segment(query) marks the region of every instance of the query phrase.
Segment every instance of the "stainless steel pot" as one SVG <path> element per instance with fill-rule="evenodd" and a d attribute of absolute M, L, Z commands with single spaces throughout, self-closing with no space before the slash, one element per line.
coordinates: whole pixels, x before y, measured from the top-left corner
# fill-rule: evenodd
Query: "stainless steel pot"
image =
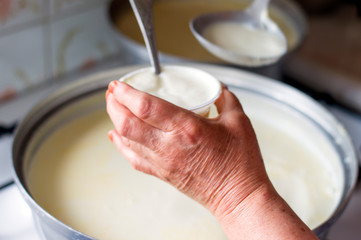
<path fill-rule="evenodd" d="M 77 240 L 93 238 L 75 230 L 59 221 L 41 207 L 32 197 L 27 184 L 27 178 L 34 154 L 38 148 L 55 130 L 80 116 L 88 114 L 94 111 L 105 107 L 104 95 L 107 85 L 111 80 L 118 79 L 123 75 L 140 67 L 138 66 L 130 66 L 100 73 L 75 82 L 56 92 L 40 103 L 28 113 L 19 126 L 16 132 L 13 145 L 13 159 L 14 177 L 23 197 L 31 208 L 40 235 L 45 239 L 72 239 Z M 341 199 L 336 209 L 330 218 L 313 231 L 321 238 L 325 238 L 329 229 L 342 213 L 349 200 L 356 183 L 358 168 L 354 148 L 346 132 L 342 126 L 328 111 L 315 101 L 299 91 L 273 80 L 243 71 L 230 68 L 199 64 L 191 65 L 209 72 L 223 82 L 229 85 L 231 90 L 238 92 L 250 92 L 263 98 L 268 101 L 273 101 L 281 107 L 297 114 L 316 127 L 319 132 L 329 141 L 339 156 L 344 187 Z"/>
<path fill-rule="evenodd" d="M 169 0 L 155 0 L 161 2 L 170 2 L 176 10 L 179 3 L 180 10 L 176 13 L 165 13 L 164 7 L 159 10 L 154 11 L 155 17 L 155 26 L 156 36 L 160 53 L 160 60 L 163 62 L 177 62 L 187 60 L 208 63 L 213 63 L 232 66 L 244 69 L 265 75 L 274 78 L 279 79 L 281 74 L 282 62 L 287 60 L 288 56 L 294 52 L 301 44 L 307 32 L 307 20 L 304 13 L 297 3 L 291 0 L 274 0 L 270 2 L 269 10 L 271 18 L 279 25 L 286 36 L 288 41 L 288 53 L 277 63 L 268 66 L 258 67 L 257 68 L 232 65 L 217 58 L 206 52 L 191 34 L 188 24 L 189 20 L 184 17 L 171 17 L 166 27 L 157 28 L 157 22 L 167 22 L 166 18 L 170 15 L 179 15 L 182 10 L 185 11 L 182 6 L 188 4 L 195 7 L 190 15 L 200 14 L 211 10 L 202 8 L 202 4 L 206 4 L 210 5 L 221 2 L 225 7 L 220 10 L 230 10 L 241 9 L 248 5 L 251 0 L 243 0 L 237 1 L 229 0 L 225 1 L 203 0 L 187 0 L 183 1 Z M 109 15 L 110 23 L 113 27 L 115 36 L 124 48 L 122 54 L 132 56 L 136 58 L 143 63 L 147 63 L 149 58 L 141 37 L 139 28 L 136 21 L 128 16 L 132 13 L 128 2 L 123 0 L 113 0 L 109 6 Z M 174 24 L 173 28 L 178 30 L 170 32 L 176 37 L 169 36 L 167 31 L 169 23 Z M 119 24 L 120 20 L 122 15 L 127 16 L 123 24 Z M 171 41 L 165 48 L 167 38 Z M 125 30 L 122 26 L 126 26 L 127 29 L 132 29 L 132 31 Z M 182 31 L 182 35 L 174 34 Z"/>

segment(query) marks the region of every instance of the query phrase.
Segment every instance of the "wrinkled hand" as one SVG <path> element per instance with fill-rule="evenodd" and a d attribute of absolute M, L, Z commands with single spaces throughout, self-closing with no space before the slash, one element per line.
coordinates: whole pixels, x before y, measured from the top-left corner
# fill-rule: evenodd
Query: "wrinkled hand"
<path fill-rule="evenodd" d="M 128 160 L 135 169 L 155 176 L 171 184 L 205 206 L 214 214 L 226 214 L 231 211 L 252 193 L 265 184 L 269 184 L 254 131 L 238 100 L 231 92 L 224 88 L 221 96 L 216 103 L 219 114 L 215 119 L 207 119 L 155 97 L 137 90 L 122 82 L 114 81 L 109 84 L 106 96 L 108 113 L 116 129 L 109 132 L 109 137 L 118 149 Z"/>

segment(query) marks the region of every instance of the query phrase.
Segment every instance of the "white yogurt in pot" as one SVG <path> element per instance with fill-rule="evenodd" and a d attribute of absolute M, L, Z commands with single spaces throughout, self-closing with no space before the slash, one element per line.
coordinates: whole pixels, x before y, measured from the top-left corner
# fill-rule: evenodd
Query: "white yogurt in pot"
<path fill-rule="evenodd" d="M 221 227 L 214 217 L 204 208 L 166 183 L 154 177 L 134 170 L 107 138 L 107 132 L 113 127 L 105 111 L 100 111 L 78 118 L 55 131 L 40 146 L 34 156 L 27 179 L 28 186 L 33 197 L 45 210 L 70 227 L 98 239 L 157 239 L 219 240 L 227 239 Z M 268 173 L 277 190 L 309 227 L 313 229 L 327 220 L 336 208 L 343 188 L 342 172 L 338 156 L 332 146 L 321 132 L 304 118 L 290 112 L 285 108 L 251 94 L 235 92 L 242 101 L 246 112 L 250 117 L 258 138 Z"/>
<path fill-rule="evenodd" d="M 277 102 L 266 98 L 262 98 L 251 93 L 236 93 L 237 95 L 244 104 L 244 110 L 249 117 L 255 130 L 268 175 L 277 191 L 286 201 L 297 214 L 311 229 L 315 229 L 319 225 L 327 220 L 336 208 L 340 200 L 344 186 L 342 168 L 339 156 L 335 150 L 333 145 L 329 143 L 325 135 L 310 122 L 306 119 L 300 113 L 291 111 L 286 106 L 279 106 Z"/>

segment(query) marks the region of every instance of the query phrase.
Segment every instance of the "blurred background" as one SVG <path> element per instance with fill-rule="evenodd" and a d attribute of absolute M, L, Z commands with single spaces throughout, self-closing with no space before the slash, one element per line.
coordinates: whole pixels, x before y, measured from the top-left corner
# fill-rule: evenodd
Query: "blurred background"
<path fill-rule="evenodd" d="M 129 17 L 128 2 L 124 0 L 0 0 L 0 105 L 47 82 L 60 81 L 66 75 L 78 71 L 86 72 L 112 59 L 124 65 L 143 61 L 147 64 L 147 58 L 138 57 L 136 49 L 129 54 L 129 45 L 124 44 L 124 39 L 142 42 L 138 27 L 133 16 Z M 295 29 L 287 25 L 287 19 L 277 19 L 277 13 L 269 13 L 282 26 L 284 31 L 302 31 L 296 46 L 288 56 L 275 66 L 264 68 L 246 69 L 253 71 L 295 84 L 300 83 L 302 87 L 307 87 L 319 93 L 356 110 L 361 109 L 361 86 L 361 30 L 360 1 L 354 0 L 288 0 L 284 1 L 271 1 L 271 9 L 273 2 L 278 6 L 280 2 L 291 2 L 293 10 L 301 11 L 304 16 L 294 16 L 302 29 Z M 242 9 L 249 1 L 242 0 L 230 0 L 224 1 L 210 0 L 184 1 L 169 1 L 174 3 L 167 9 L 155 8 L 155 19 L 156 23 L 166 18 L 171 18 L 169 25 L 156 27 L 159 49 L 167 54 L 192 60 L 222 64 L 206 52 L 191 36 L 186 20 L 202 12 L 220 9 Z M 183 42 L 174 46 L 165 44 L 165 42 L 173 42 L 180 35 Z M 164 37 L 164 28 L 179 34 L 175 37 L 171 37 L 174 33 Z M 183 24 L 183 27 L 170 27 L 171 24 Z M 203 2 L 209 5 L 206 9 Z M 183 7 L 188 3 L 191 7 Z M 292 17 L 292 11 L 288 13 Z"/>
<path fill-rule="evenodd" d="M 35 88 L 40 84 L 52 80 L 77 69 L 83 70 L 93 67 L 97 62 L 116 54 L 120 48 L 112 36 L 107 19 L 107 9 L 109 1 L 103 0 L 0 0 L 0 102 L 3 103 L 30 89 Z"/>

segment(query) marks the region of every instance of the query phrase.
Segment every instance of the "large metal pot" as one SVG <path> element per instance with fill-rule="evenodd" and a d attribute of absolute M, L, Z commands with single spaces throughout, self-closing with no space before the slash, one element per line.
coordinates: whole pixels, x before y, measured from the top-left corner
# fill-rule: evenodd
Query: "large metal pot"
<path fill-rule="evenodd" d="M 111 80 L 118 79 L 123 75 L 140 67 L 132 66 L 117 69 L 100 73 L 75 82 L 58 91 L 37 105 L 23 120 L 16 132 L 13 145 L 13 164 L 16 183 L 23 197 L 31 208 L 40 235 L 45 239 L 75 239 L 80 240 L 93 238 L 71 228 L 58 220 L 46 211 L 34 200 L 29 191 L 27 180 L 29 169 L 32 163 L 34 154 L 39 147 L 56 129 L 74 119 L 105 107 L 104 94 L 108 84 Z M 283 108 L 298 115 L 313 126 L 326 139 L 338 155 L 341 177 L 344 186 L 340 202 L 330 218 L 313 231 L 321 238 L 325 238 L 329 229 L 342 213 L 349 200 L 356 182 L 358 168 L 354 148 L 346 132 L 339 122 L 324 108 L 318 103 L 299 91 L 273 80 L 239 70 L 202 64 L 193 64 L 191 65 L 207 71 L 229 86 L 237 94 L 250 93 L 263 98 L 267 101 L 271 101 Z"/>

